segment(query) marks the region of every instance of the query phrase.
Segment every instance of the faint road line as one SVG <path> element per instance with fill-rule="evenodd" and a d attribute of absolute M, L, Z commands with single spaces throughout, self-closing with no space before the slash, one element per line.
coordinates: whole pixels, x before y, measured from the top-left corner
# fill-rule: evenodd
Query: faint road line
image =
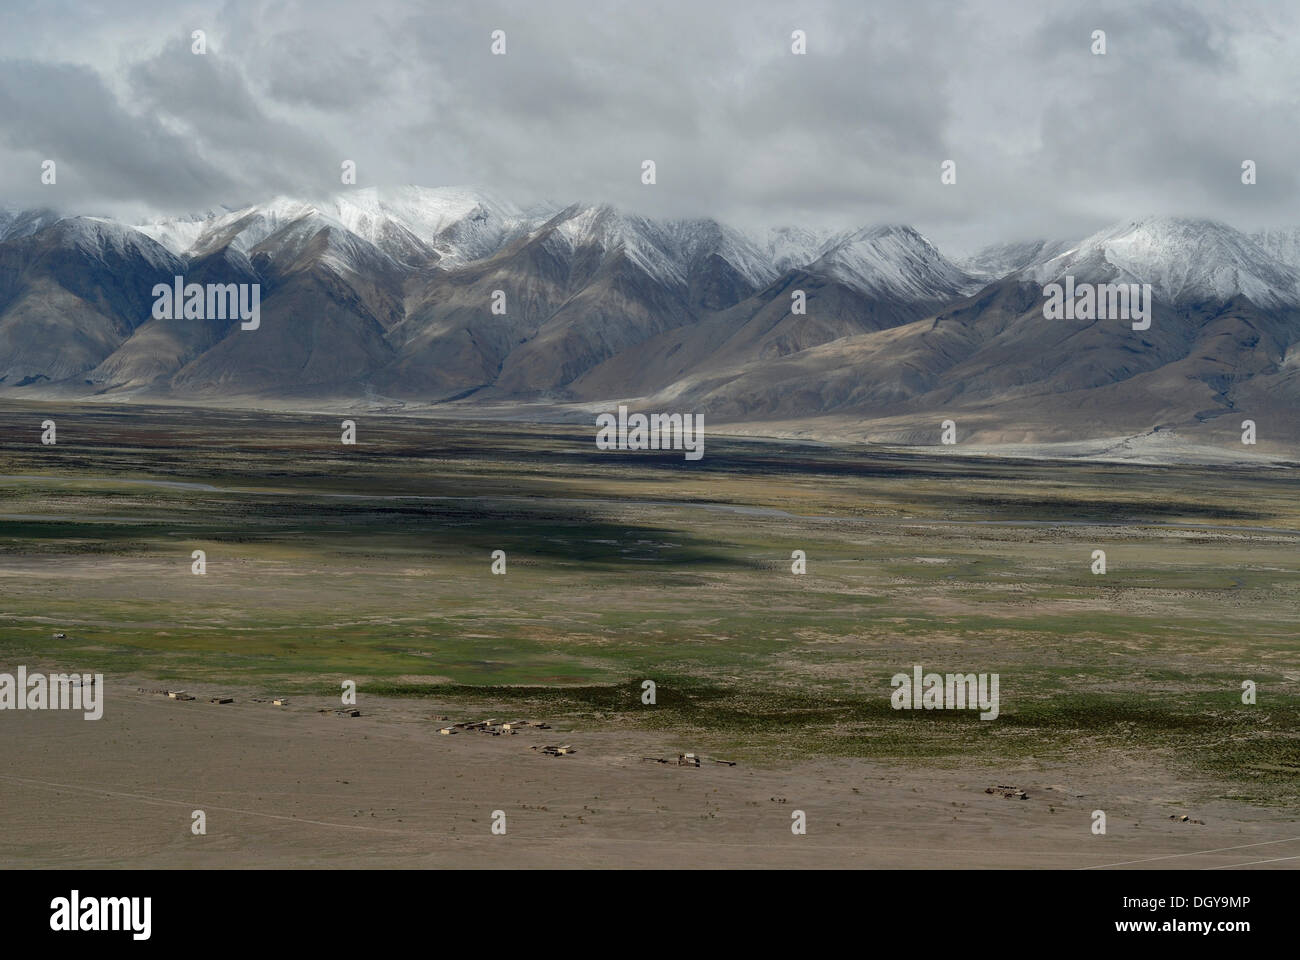
<path fill-rule="evenodd" d="M 1300 836 L 1271 841 L 1265 841 L 1249 844 L 1186 853 L 1172 854 L 1114 863 L 1097 865 L 1081 868 L 1085 870 L 1121 866 L 1167 859 L 1217 853 L 1249 848 L 1264 845 L 1292 842 L 1300 840 Z"/>

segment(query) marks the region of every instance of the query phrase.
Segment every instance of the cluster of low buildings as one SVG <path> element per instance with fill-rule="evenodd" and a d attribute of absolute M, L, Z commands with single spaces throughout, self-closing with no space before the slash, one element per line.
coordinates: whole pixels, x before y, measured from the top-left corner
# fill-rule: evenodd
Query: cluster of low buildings
<path fill-rule="evenodd" d="M 196 697 L 183 690 L 176 690 L 164 688 L 151 688 L 137 687 L 138 692 L 165 696 L 171 700 L 182 701 L 194 701 Z M 208 698 L 211 704 L 227 704 L 235 702 L 232 696 L 219 695 Z M 284 706 L 288 703 L 288 697 L 276 697 L 268 701 L 273 705 Z M 262 698 L 252 698 L 250 702 L 265 703 L 269 700 Z M 354 712 L 350 715 L 359 715 L 359 712 Z"/>
<path fill-rule="evenodd" d="M 462 731 L 473 731 L 485 733 L 495 736 L 516 734 L 523 728 L 546 730 L 550 729 L 550 725 L 544 722 L 524 720 L 500 721 L 494 717 L 482 720 L 450 723 L 439 728 L 439 735 L 449 736 Z M 545 745 L 535 744 L 530 748 L 549 756 L 567 756 L 576 752 L 571 745 Z M 448 717 L 440 717 L 439 720 L 446 721 Z"/>
<path fill-rule="evenodd" d="M 549 729 L 549 725 L 545 723 L 523 720 L 518 720 L 503 722 L 493 718 L 483 720 L 459 722 L 440 727 L 439 735 L 451 735 L 463 730 L 484 732 L 495 736 L 516 734 L 522 728 L 531 726 L 537 729 Z"/>

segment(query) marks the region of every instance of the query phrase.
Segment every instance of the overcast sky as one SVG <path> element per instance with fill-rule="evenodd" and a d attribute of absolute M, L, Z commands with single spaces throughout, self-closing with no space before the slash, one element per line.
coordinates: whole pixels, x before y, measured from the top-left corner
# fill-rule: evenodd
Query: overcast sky
<path fill-rule="evenodd" d="M 0 203 L 131 217 L 199 211 L 287 194 L 309 197 L 339 190 L 340 162 L 355 160 L 359 186 L 471 184 L 516 201 L 605 201 L 654 216 L 707 215 L 744 227 L 788 224 L 841 227 L 886 221 L 911 223 L 954 252 L 998 240 L 1078 236 L 1114 221 L 1154 212 L 1214 217 L 1245 229 L 1300 224 L 1300 4 L 1277 2 L 1119 2 L 848 0 L 836 2 L 543 0 L 232 2 L 5 2 L 0 15 Z M 58 185 L 39 183 L 44 159 L 57 161 Z M 657 162 L 657 185 L 640 184 L 641 161 Z M 505 30 L 507 55 L 491 55 L 491 32 Z M 1257 162 L 1258 184 L 1240 183 L 1244 159 Z M 940 164 L 956 161 L 957 184 L 940 184 Z M 791 54 L 791 31 L 807 34 L 807 55 Z M 190 52 L 195 29 L 207 31 L 207 55 Z M 1106 31 L 1106 55 L 1091 53 L 1093 30 Z"/>

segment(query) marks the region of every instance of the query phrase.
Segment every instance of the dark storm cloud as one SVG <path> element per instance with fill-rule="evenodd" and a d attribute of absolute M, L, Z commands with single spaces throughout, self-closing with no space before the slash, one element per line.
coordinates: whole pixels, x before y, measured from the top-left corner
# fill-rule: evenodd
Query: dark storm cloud
<path fill-rule="evenodd" d="M 204 156 L 236 182 L 255 184 L 257 194 L 291 192 L 316 187 L 328 159 L 335 155 L 327 139 L 305 128 L 300 118 L 289 110 L 274 118 L 269 112 L 275 102 L 256 97 L 243 70 L 218 54 L 194 55 L 189 41 L 176 40 L 167 44 L 159 54 L 130 68 L 127 76 L 132 102 L 148 116 L 159 118 L 173 129 L 183 131 L 188 141 L 199 145 Z"/>
<path fill-rule="evenodd" d="M 58 205 L 70 197 L 74 202 L 89 203 L 137 200 L 146 184 L 161 204 L 187 204 L 213 190 L 233 190 L 239 186 L 197 149 L 195 144 L 154 117 L 129 114 L 95 71 L 80 65 L 7 60 L 0 62 L 0 141 L 14 155 L 28 158 L 22 164 L 13 159 L 5 164 L 6 196 L 26 197 L 33 205 L 43 202 Z M 55 160 L 57 181 L 51 188 L 40 185 L 41 162 Z"/>
<path fill-rule="evenodd" d="M 1300 222 L 1295 200 L 1300 137 L 1293 110 L 1300 93 L 1297 17 L 1286 5 L 1261 2 L 1115 2 L 1060 5 L 1017 0 L 953 2 L 701 2 L 609 3 L 491 0 L 473 3 L 153 3 L 143 2 L 7 8 L 0 50 L 0 199 L 13 203 L 54 202 L 39 182 L 40 158 L 60 160 L 58 199 L 78 207 L 128 204 L 170 214 L 286 193 L 310 196 L 337 189 L 340 162 L 355 160 L 361 185 L 474 183 L 517 200 L 603 200 L 652 214 L 717 216 L 740 224 L 793 223 L 840 226 L 884 220 L 908 222 L 960 245 L 1028 235 L 1067 236 L 1147 212 L 1214 216 L 1243 227 Z M 208 31 L 207 56 L 189 52 L 193 29 Z M 490 33 L 506 31 L 507 56 L 489 55 Z M 1258 162 L 1258 185 L 1239 182 L 1244 158 Z M 790 33 L 807 31 L 808 55 L 792 56 Z M 940 163 L 957 162 L 957 185 L 939 184 Z M 639 183 L 644 159 L 656 160 L 658 185 Z M 1092 31 L 1106 30 L 1107 55 L 1091 55 Z"/>

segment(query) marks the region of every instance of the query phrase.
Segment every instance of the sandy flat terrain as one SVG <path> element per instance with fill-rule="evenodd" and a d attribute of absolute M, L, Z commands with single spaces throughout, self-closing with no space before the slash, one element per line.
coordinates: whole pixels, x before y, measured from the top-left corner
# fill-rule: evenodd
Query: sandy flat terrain
<path fill-rule="evenodd" d="M 672 755 L 653 734 L 571 729 L 495 737 L 475 732 L 440 737 L 429 718 L 439 704 L 361 697 L 359 719 L 318 712 L 325 699 L 298 698 L 282 709 L 239 696 L 233 705 L 208 704 L 209 689 L 189 688 L 200 699 L 183 703 L 136 691 L 135 680 L 109 680 L 105 717 L 93 722 L 67 712 L 5 712 L 0 740 L 0 863 L 7 867 L 878 867 L 1223 868 L 1294 868 L 1300 864 L 1300 823 L 1282 812 L 1228 803 L 1186 806 L 1193 789 L 1144 763 L 1096 765 L 1086 757 L 1065 765 L 1026 764 L 1010 768 L 913 769 L 858 760 L 817 760 L 780 771 L 738 767 L 677 768 L 638 759 Z M 578 753 L 553 759 L 529 748 L 542 743 L 573 743 Z M 983 792 L 994 783 L 1024 788 L 1030 799 L 1012 800 Z M 1108 835 L 1091 835 L 1091 811 L 1107 811 Z M 498 837 L 489 831 L 494 809 L 505 812 L 507 833 Z M 207 835 L 191 835 L 191 813 L 206 811 Z M 793 810 L 806 811 L 807 836 L 791 834 Z M 1169 821 L 1169 814 L 1186 812 L 1205 824 Z"/>

